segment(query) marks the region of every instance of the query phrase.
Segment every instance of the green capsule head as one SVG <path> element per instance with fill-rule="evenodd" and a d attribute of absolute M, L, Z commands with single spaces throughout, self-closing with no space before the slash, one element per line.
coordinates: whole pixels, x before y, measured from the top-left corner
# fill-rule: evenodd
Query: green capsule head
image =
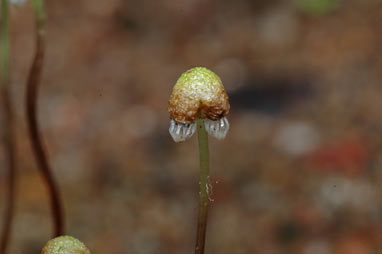
<path fill-rule="evenodd" d="M 169 105 L 168 109 L 170 114 L 170 118 L 179 123 L 192 123 L 199 119 L 208 119 L 216 121 L 227 115 L 230 108 L 228 97 L 221 80 L 218 75 L 206 68 L 202 67 L 195 67 L 183 73 L 175 84 L 169 101 Z"/>
<path fill-rule="evenodd" d="M 169 102 L 168 110 L 170 114 L 170 125 L 169 132 L 175 142 L 181 142 L 190 138 L 196 132 L 196 120 L 204 120 L 205 126 L 208 133 L 218 139 L 223 139 L 226 135 L 229 129 L 229 124 L 226 115 L 228 114 L 230 107 L 228 96 L 220 78 L 215 73 L 208 69 L 203 67 L 195 67 L 183 73 L 174 86 Z"/>
<path fill-rule="evenodd" d="M 70 236 L 60 236 L 55 238 L 48 241 L 44 247 L 41 252 L 41 254 L 91 254 L 90 251 L 82 242 L 75 238 Z"/>

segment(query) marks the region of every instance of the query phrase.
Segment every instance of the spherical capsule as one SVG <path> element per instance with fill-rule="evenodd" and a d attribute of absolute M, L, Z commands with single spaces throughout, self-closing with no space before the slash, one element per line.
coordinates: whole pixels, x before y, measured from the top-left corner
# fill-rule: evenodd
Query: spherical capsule
<path fill-rule="evenodd" d="M 48 241 L 44 247 L 41 252 L 41 254 L 91 254 L 88 248 L 80 241 L 73 237 L 69 236 L 60 236 Z"/>
<path fill-rule="evenodd" d="M 168 110 L 172 119 L 179 123 L 192 123 L 199 119 L 209 119 L 214 121 L 219 120 L 228 114 L 230 107 L 227 94 L 220 78 L 213 72 L 203 67 L 196 67 L 187 71 L 181 75 L 174 87 L 171 97 L 170 97 Z"/>

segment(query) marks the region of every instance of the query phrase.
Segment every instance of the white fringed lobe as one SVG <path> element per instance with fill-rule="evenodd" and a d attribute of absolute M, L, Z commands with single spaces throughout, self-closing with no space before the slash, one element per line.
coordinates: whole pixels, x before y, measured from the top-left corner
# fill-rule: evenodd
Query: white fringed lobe
<path fill-rule="evenodd" d="M 171 120 L 170 123 L 169 132 L 175 142 L 180 142 L 185 141 L 190 138 L 192 137 L 196 130 L 196 123 L 191 123 L 187 124 L 179 123 L 174 120 Z"/>
<path fill-rule="evenodd" d="M 228 131 L 230 126 L 227 118 L 225 117 L 222 118 L 216 121 L 213 121 L 208 119 L 204 120 L 205 124 L 205 127 L 208 134 L 218 139 L 224 139 Z"/>
<path fill-rule="evenodd" d="M 175 142 L 182 142 L 187 140 L 192 137 L 196 130 L 196 123 L 183 124 L 175 121 L 176 120 L 171 120 L 170 123 L 169 132 Z M 213 121 L 208 119 L 204 120 L 206 130 L 208 134 L 218 139 L 224 139 L 228 132 L 230 126 L 227 118 L 224 117 L 216 121 Z"/>

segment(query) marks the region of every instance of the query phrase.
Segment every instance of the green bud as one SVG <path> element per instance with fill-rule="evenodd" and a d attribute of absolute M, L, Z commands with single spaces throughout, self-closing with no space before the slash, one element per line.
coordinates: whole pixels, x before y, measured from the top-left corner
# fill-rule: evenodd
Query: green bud
<path fill-rule="evenodd" d="M 41 254 L 90 254 L 89 250 L 82 242 L 75 238 L 70 236 L 60 236 L 48 241 L 44 247 L 41 252 Z"/>

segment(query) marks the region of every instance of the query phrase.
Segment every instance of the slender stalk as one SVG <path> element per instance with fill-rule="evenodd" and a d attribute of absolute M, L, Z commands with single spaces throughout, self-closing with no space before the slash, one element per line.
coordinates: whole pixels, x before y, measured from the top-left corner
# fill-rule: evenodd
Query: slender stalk
<path fill-rule="evenodd" d="M 1 0 L 1 14 L 0 27 L 1 31 L 0 46 L 0 67 L 1 71 L 0 90 L 0 101 L 2 102 L 3 112 L 4 127 L 3 139 L 5 148 L 8 172 L 8 190 L 2 232 L 0 244 L 0 254 L 5 254 L 7 251 L 9 240 L 11 235 L 13 218 L 14 216 L 15 192 L 16 163 L 15 156 L 14 128 L 13 127 L 14 123 L 12 102 L 9 95 L 9 65 L 10 60 L 9 29 L 9 5 L 8 0 Z"/>
<path fill-rule="evenodd" d="M 375 183 L 378 188 L 377 189 L 378 194 L 379 216 L 379 227 L 377 238 L 377 242 L 378 242 L 377 246 L 378 250 L 377 252 L 378 254 L 382 254 L 382 169 L 382 155 L 380 155 L 377 159 L 376 168 L 376 172 Z"/>
<path fill-rule="evenodd" d="M 210 169 L 209 162 L 208 134 L 207 134 L 203 120 L 198 120 L 197 123 L 198 138 L 200 159 L 200 197 L 199 212 L 197 228 L 197 233 L 195 249 L 195 254 L 203 254 L 205 245 L 206 231 L 208 214 L 209 192 L 208 194 L 209 178 L 209 173 Z"/>
<path fill-rule="evenodd" d="M 27 120 L 31 142 L 38 165 L 40 171 L 49 191 L 51 208 L 54 222 L 54 236 L 62 235 L 64 232 L 63 212 L 62 208 L 60 195 L 57 184 L 54 178 L 42 140 L 37 119 L 37 98 L 39 85 L 40 83 L 44 57 L 45 47 L 45 15 L 44 0 L 33 0 L 36 19 L 36 50 L 34 58 L 27 82 L 26 101 L 26 106 Z"/>

